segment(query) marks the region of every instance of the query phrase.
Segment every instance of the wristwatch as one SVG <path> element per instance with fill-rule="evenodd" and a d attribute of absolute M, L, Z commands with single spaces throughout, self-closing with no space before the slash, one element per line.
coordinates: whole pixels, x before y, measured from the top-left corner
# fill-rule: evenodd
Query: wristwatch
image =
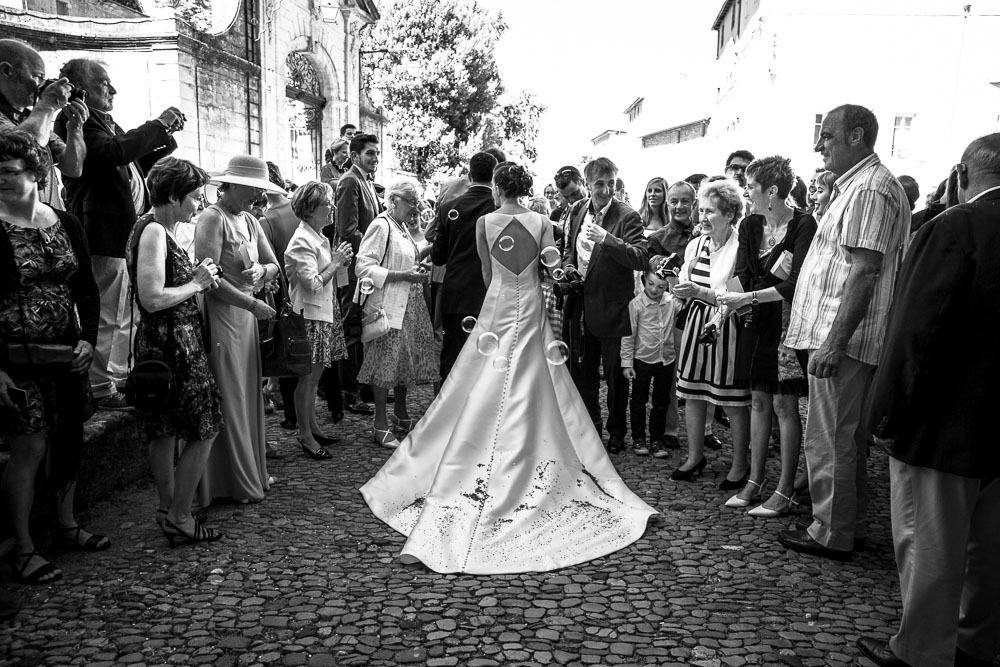
<path fill-rule="evenodd" d="M 759 302 L 757 297 L 757 293 L 755 290 L 753 293 L 752 291 L 752 296 L 750 304 L 754 307 L 758 306 Z"/>

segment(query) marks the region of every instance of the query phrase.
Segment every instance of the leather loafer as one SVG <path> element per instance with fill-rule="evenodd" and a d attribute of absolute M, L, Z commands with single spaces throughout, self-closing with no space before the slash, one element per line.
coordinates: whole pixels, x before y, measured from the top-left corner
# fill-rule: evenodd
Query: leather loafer
<path fill-rule="evenodd" d="M 813 519 L 811 515 L 804 515 L 795 521 L 795 528 L 799 531 L 805 531 L 812 525 Z M 853 550 L 856 552 L 865 550 L 867 545 L 867 541 L 865 537 L 859 537 L 854 539 L 853 546 Z"/>
<path fill-rule="evenodd" d="M 626 446 L 623 436 L 611 435 L 608 440 L 607 451 L 613 454 L 618 454 L 624 451 Z"/>
<path fill-rule="evenodd" d="M 355 399 L 346 406 L 346 409 L 354 414 L 365 415 L 374 415 L 374 410 L 370 405 L 359 399 Z"/>
<path fill-rule="evenodd" d="M 909 664 L 897 657 L 892 651 L 887 641 L 883 641 L 868 637 L 859 637 L 856 644 L 863 654 L 877 665 L 884 667 L 910 667 Z"/>
<path fill-rule="evenodd" d="M 718 437 L 713 434 L 709 434 L 704 437 L 704 446 L 709 449 L 716 450 L 721 450 L 723 446 L 722 441 Z"/>
<path fill-rule="evenodd" d="M 778 538 L 779 542 L 789 548 L 798 552 L 841 561 L 851 560 L 853 552 L 829 548 L 817 542 L 804 530 L 797 530 L 793 531 L 780 531 Z"/>

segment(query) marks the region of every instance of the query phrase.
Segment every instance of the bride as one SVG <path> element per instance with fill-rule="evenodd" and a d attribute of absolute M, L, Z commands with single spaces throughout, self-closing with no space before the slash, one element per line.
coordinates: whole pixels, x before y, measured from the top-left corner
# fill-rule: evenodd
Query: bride
<path fill-rule="evenodd" d="M 494 196 L 501 208 L 477 221 L 476 238 L 487 294 L 476 325 L 434 403 L 378 473 L 360 491 L 375 515 L 408 538 L 400 556 L 405 562 L 419 561 L 439 573 L 495 574 L 553 570 L 607 555 L 640 539 L 654 510 L 629 490 L 612 465 L 564 363 L 566 354 L 548 324 L 541 290 L 540 269 L 557 261 L 550 221 L 520 205 L 519 198 L 531 193 L 532 178 L 521 166 L 509 162 L 498 165 L 493 178 Z"/>

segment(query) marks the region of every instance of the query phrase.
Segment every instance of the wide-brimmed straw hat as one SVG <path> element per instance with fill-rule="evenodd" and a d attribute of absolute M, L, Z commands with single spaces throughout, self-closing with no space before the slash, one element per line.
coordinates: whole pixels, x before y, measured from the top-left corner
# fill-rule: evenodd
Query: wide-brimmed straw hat
<path fill-rule="evenodd" d="M 267 164 L 263 159 L 248 155 L 238 155 L 231 158 L 225 170 L 221 174 L 211 176 L 211 183 L 229 183 L 253 187 L 276 193 L 287 194 L 285 190 L 270 182 Z"/>

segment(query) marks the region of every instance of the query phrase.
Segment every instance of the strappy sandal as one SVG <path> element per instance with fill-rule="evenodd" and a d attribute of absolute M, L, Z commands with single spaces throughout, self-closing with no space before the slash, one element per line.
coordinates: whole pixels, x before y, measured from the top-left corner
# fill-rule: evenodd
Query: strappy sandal
<path fill-rule="evenodd" d="M 79 526 L 64 528 L 57 528 L 56 533 L 58 542 L 65 546 L 92 552 L 102 551 L 111 547 L 111 540 L 105 536 L 90 533 L 84 530 Z M 81 542 L 81 539 L 84 534 L 88 534 L 90 536 Z"/>
<path fill-rule="evenodd" d="M 747 511 L 750 516 L 770 518 L 781 516 L 790 512 L 793 506 L 798 506 L 799 502 L 796 499 L 796 495 L 794 491 L 790 497 L 776 490 L 769 501 L 777 496 L 785 501 L 784 507 L 777 509 L 772 509 L 765 507 L 766 503 Z"/>
<path fill-rule="evenodd" d="M 38 552 L 34 551 L 17 554 L 13 557 L 15 575 L 18 580 L 26 584 L 37 585 L 52 583 L 62 579 L 62 571 L 57 568 L 50 562 L 44 559 Z M 45 563 L 26 575 L 25 571 L 32 560 L 36 556 Z M 23 563 L 18 567 L 17 563 L 23 559 Z"/>
<path fill-rule="evenodd" d="M 391 429 L 380 429 L 372 426 L 372 437 L 375 444 L 387 448 L 393 449 L 399 446 L 399 442 Z"/>
<path fill-rule="evenodd" d="M 155 523 L 162 528 L 164 522 L 168 514 L 168 510 L 162 509 L 157 509 L 155 518 L 154 519 Z M 192 512 L 191 515 L 196 522 L 204 524 L 208 522 L 208 519 L 206 515 L 202 513 Z"/>
<path fill-rule="evenodd" d="M 760 501 L 762 492 L 762 484 L 748 478 L 744 490 L 748 485 L 752 485 L 757 488 L 746 498 L 741 497 L 743 490 L 730 498 L 725 502 L 725 506 L 731 508 L 744 508 L 755 502 Z"/>
<path fill-rule="evenodd" d="M 398 417 L 394 414 L 389 414 L 389 420 L 396 429 L 404 430 L 408 432 L 413 428 L 418 420 L 411 418 L 402 418 Z"/>
<path fill-rule="evenodd" d="M 220 540 L 223 536 L 223 534 L 210 528 L 206 528 L 203 524 L 194 521 L 194 532 L 190 534 L 184 532 L 178 527 L 165 518 L 162 528 L 163 535 L 167 538 L 171 548 L 175 547 L 175 540 L 180 540 L 180 544 L 192 544 L 202 542 L 214 542 Z"/>

